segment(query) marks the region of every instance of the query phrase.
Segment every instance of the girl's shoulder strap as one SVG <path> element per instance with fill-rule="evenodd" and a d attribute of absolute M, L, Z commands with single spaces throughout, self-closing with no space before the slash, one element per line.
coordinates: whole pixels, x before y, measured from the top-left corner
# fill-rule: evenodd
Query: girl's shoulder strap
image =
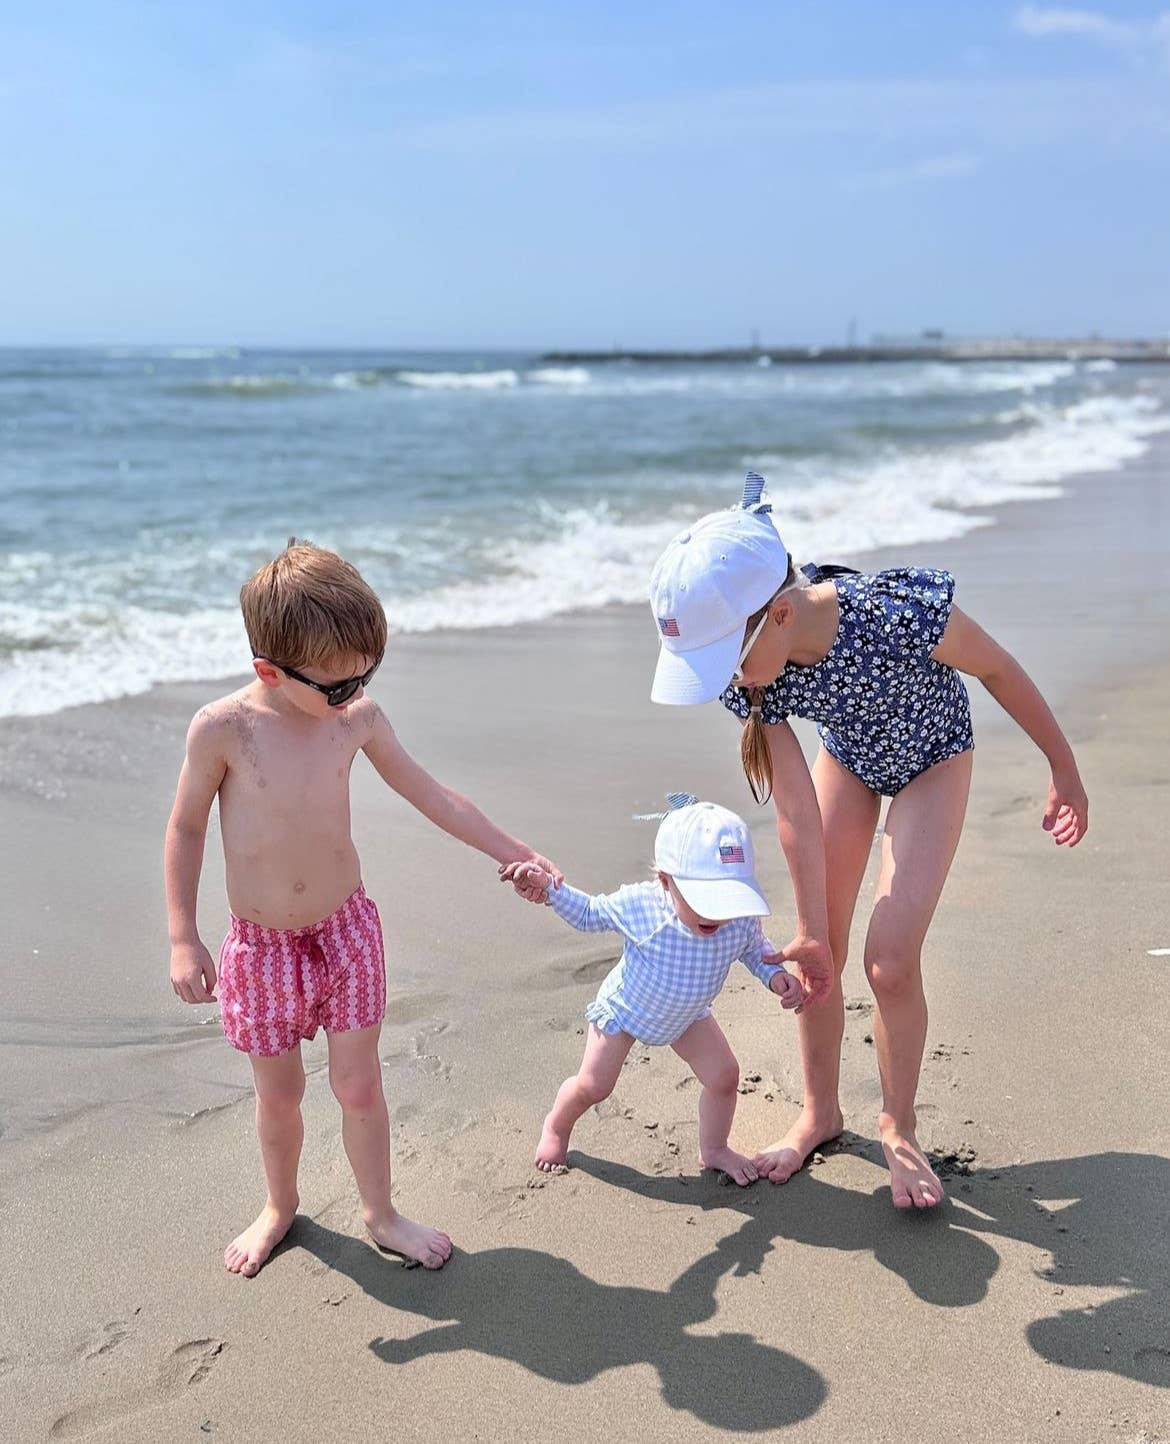
<path fill-rule="evenodd" d="M 810 581 L 821 581 L 849 575 L 861 575 L 857 569 L 841 564 L 826 563 L 822 564 L 810 563 L 803 566 L 801 570 Z"/>

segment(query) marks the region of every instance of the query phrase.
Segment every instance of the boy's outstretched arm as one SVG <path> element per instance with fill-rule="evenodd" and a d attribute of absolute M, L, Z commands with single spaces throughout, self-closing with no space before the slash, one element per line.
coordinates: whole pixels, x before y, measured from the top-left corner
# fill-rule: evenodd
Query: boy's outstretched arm
<path fill-rule="evenodd" d="M 173 991 L 186 1003 L 212 1002 L 217 970 L 199 935 L 197 921 L 197 897 L 209 812 L 226 772 L 226 760 L 219 742 L 219 728 L 211 713 L 205 709 L 195 717 L 188 730 L 185 759 L 180 774 L 176 797 L 166 832 L 164 863 L 171 955 L 170 975 Z"/>
<path fill-rule="evenodd" d="M 977 678 L 1045 755 L 1052 771 L 1043 825 L 1058 845 L 1075 846 L 1088 830 L 1088 801 L 1070 744 L 1034 682 L 1016 659 L 958 607 L 952 607 L 943 637 L 931 655 L 934 660 Z"/>
<path fill-rule="evenodd" d="M 370 732 L 362 748 L 379 774 L 387 784 L 426 817 L 452 836 L 495 859 L 501 865 L 523 861 L 533 861 L 553 875 L 559 883 L 563 876 L 552 863 L 523 842 L 498 828 L 469 800 L 436 780 L 407 753 L 380 708 L 371 706 Z"/>

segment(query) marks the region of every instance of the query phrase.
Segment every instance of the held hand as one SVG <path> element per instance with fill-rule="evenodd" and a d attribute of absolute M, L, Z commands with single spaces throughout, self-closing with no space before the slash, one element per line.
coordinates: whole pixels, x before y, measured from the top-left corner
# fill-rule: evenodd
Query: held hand
<path fill-rule="evenodd" d="M 563 880 L 563 873 L 547 858 L 530 850 L 526 856 L 500 865 L 498 872 L 501 882 L 512 882 L 518 893 L 529 901 L 547 903 L 548 887 L 559 888 Z M 544 875 L 545 881 L 523 880 L 518 876 L 519 870 L 534 867 L 539 873 Z"/>
<path fill-rule="evenodd" d="M 835 970 L 831 951 L 826 943 L 814 937 L 797 936 L 783 950 L 777 961 L 796 965 L 803 988 L 803 996 L 795 1010 L 799 1014 L 806 1007 L 814 1007 L 827 998 L 832 989 L 835 978 Z"/>
<path fill-rule="evenodd" d="M 1086 833 L 1088 825 L 1088 799 L 1075 767 L 1067 770 L 1054 770 L 1051 777 L 1047 804 L 1042 825 L 1045 831 L 1052 833 L 1056 845 L 1075 846 Z"/>
<path fill-rule="evenodd" d="M 800 983 L 796 977 L 786 971 L 782 971 L 775 974 L 771 979 L 770 988 L 781 1000 L 783 1009 L 787 1010 L 795 1008 L 802 1003 L 804 992 Z"/>
<path fill-rule="evenodd" d="M 171 985 L 177 997 L 188 1003 L 206 1003 L 215 1001 L 216 969 L 209 952 L 200 941 L 191 943 L 177 944 L 172 947 L 170 971 Z"/>
<path fill-rule="evenodd" d="M 548 891 L 553 881 L 551 873 L 531 861 L 510 864 L 501 874 L 502 881 L 511 881 L 517 893 L 526 900 L 545 905 L 548 900 Z"/>

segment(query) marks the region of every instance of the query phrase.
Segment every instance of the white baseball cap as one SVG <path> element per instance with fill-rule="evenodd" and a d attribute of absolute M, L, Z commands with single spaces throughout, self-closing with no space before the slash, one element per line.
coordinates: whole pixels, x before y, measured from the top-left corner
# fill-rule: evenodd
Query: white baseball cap
<path fill-rule="evenodd" d="M 714 701 L 727 687 L 737 666 L 746 620 L 768 602 L 786 580 L 790 556 L 773 523 L 770 505 L 762 500 L 764 481 L 756 472 L 749 472 L 740 506 L 706 515 L 671 541 L 654 566 L 650 581 L 650 600 L 660 637 L 661 648 L 651 692 L 653 702 L 687 705 Z"/>
<path fill-rule="evenodd" d="M 702 917 L 715 921 L 752 916 L 768 916 L 771 910 L 754 877 L 754 849 L 750 832 L 742 818 L 715 803 L 694 801 L 669 812 L 658 829 L 655 846 L 655 868 L 673 878 L 684 900 Z"/>

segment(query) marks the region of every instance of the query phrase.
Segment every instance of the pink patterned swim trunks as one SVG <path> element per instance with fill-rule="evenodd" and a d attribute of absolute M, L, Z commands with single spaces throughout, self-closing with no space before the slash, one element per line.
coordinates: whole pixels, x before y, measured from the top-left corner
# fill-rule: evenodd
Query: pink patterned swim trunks
<path fill-rule="evenodd" d="M 272 929 L 233 915 L 231 929 L 220 950 L 218 992 L 225 1035 L 233 1047 L 250 1055 L 271 1057 L 283 1054 L 324 1027 L 327 1033 L 352 1031 L 376 1025 L 383 1019 L 386 997 L 385 963 L 380 919 L 375 905 L 360 886 L 333 915 L 300 929 Z"/>

